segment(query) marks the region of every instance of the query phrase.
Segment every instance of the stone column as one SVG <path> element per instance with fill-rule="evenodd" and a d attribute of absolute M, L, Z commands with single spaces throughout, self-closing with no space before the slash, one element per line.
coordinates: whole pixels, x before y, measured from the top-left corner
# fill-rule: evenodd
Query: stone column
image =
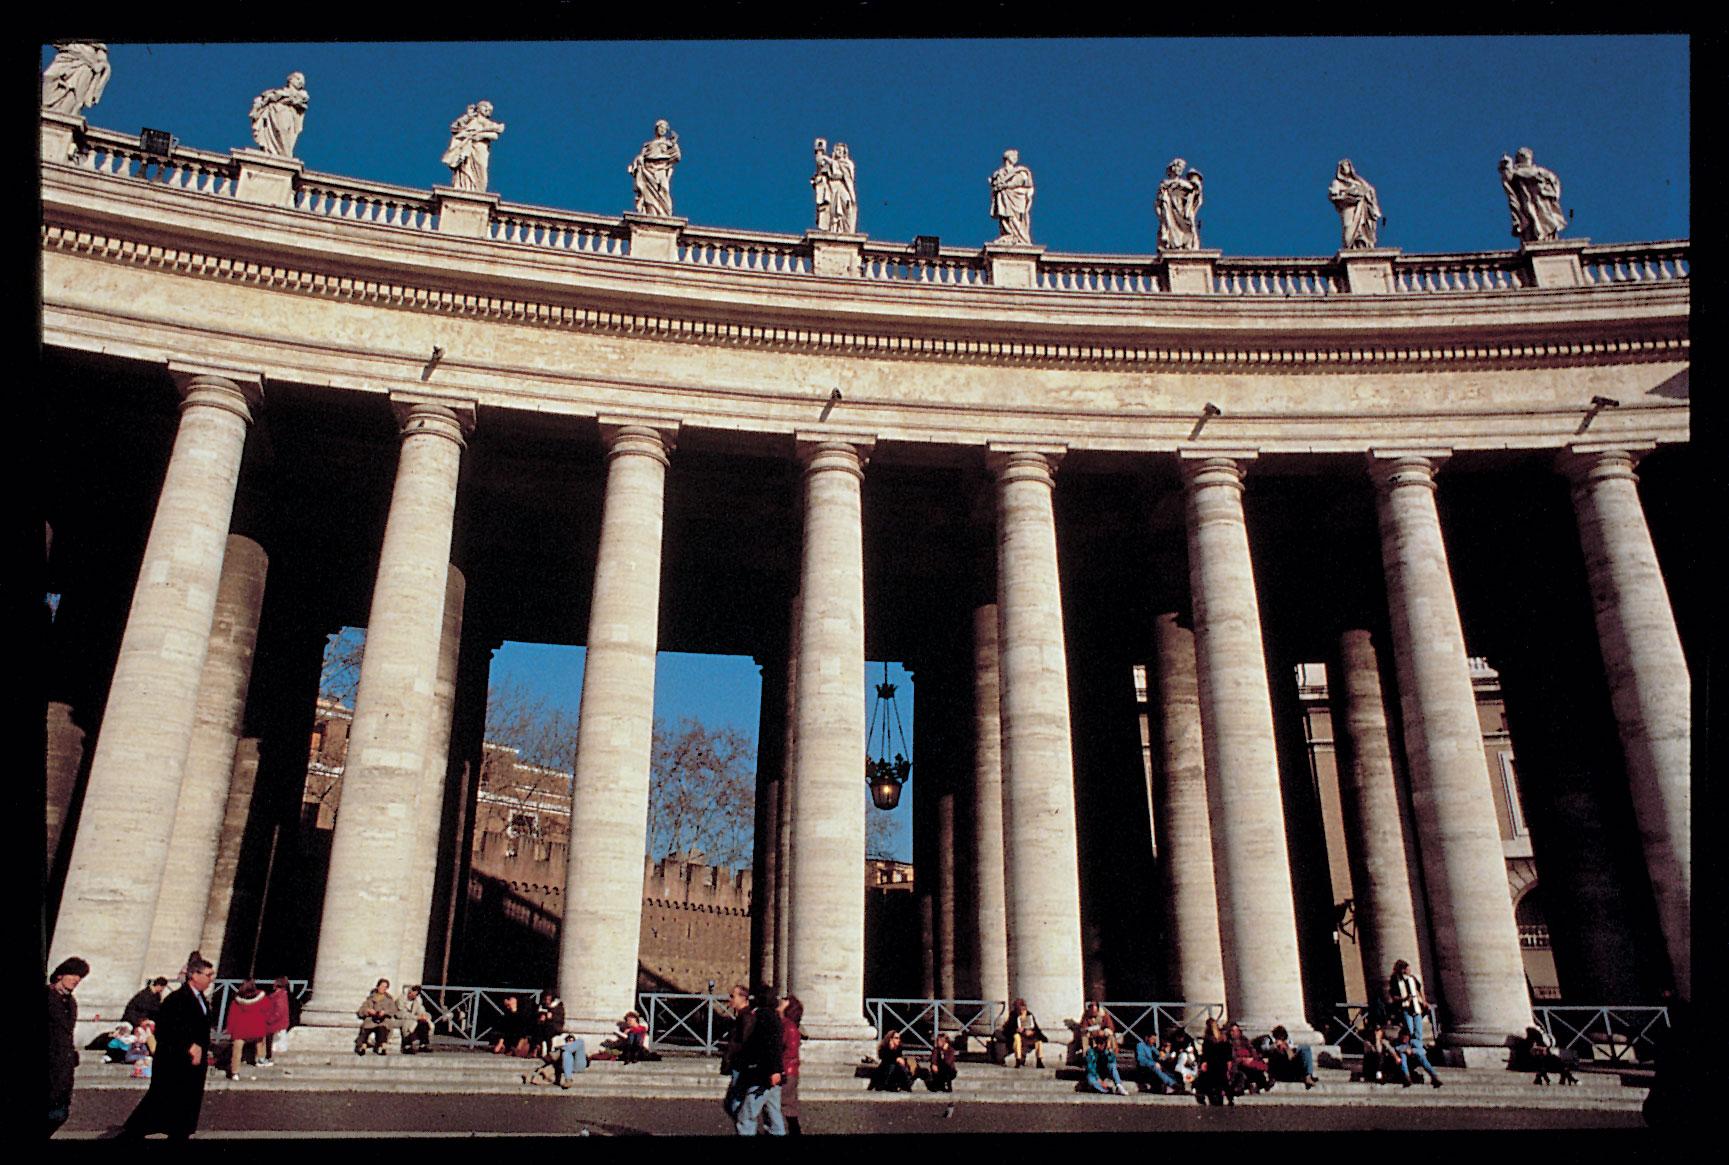
<path fill-rule="evenodd" d="M 236 753 L 256 645 L 268 563 L 266 551 L 253 539 L 232 533 L 227 538 L 214 615 L 173 823 L 162 885 L 147 946 L 146 969 L 157 968 L 156 974 L 172 973 L 201 940 Z"/>
<path fill-rule="evenodd" d="M 1631 789 L 1634 810 L 1661 926 L 1679 994 L 1690 999 L 1690 814 L 1691 684 L 1671 607 L 1637 490 L 1633 449 L 1577 446 L 1563 457 L 1563 466 L 1573 484 L 1572 497 L 1590 586 L 1601 650 Z"/>
<path fill-rule="evenodd" d="M 772 890 L 776 897 L 775 961 L 773 983 L 782 987 L 790 983 L 788 971 L 791 927 L 791 887 L 793 856 L 793 830 L 795 822 L 792 809 L 797 757 L 797 685 L 802 617 L 802 596 L 795 595 L 791 604 L 788 648 L 784 739 L 776 834 L 778 846 L 777 880 Z"/>
<path fill-rule="evenodd" d="M 1196 663 L 1225 986 L 1234 1019 L 1257 1033 L 1283 1023 L 1297 1041 L 1319 1041 L 1319 1035 L 1306 1025 L 1294 907 L 1270 696 L 1255 580 L 1244 514 L 1241 462 L 1254 455 L 1209 453 L 1182 461 Z"/>
<path fill-rule="evenodd" d="M 796 764 L 792 786 L 793 821 L 788 981 L 805 1006 L 804 1028 L 813 1042 L 834 1041 L 817 1055 L 851 1056 L 873 1034 L 862 1018 L 864 918 L 863 874 L 865 857 L 864 778 L 866 713 L 861 495 L 863 456 L 870 442 L 801 434 L 798 448 L 804 467 L 803 535 L 796 689 Z"/>
<path fill-rule="evenodd" d="M 589 624 L 574 775 L 563 924 L 560 930 L 559 973 L 569 1031 L 601 1038 L 614 1032 L 618 1017 L 635 1006 L 643 889 L 642 876 L 649 791 L 666 471 L 676 423 L 602 419 L 602 434 L 608 444 L 608 468 Z"/>
<path fill-rule="evenodd" d="M 763 678 L 759 716 L 757 800 L 755 808 L 751 916 L 751 983 L 781 983 L 776 975 L 777 887 L 780 875 L 780 804 L 784 773 L 786 661 L 776 656 L 759 665 Z M 732 986 L 717 983 L 717 989 Z"/>
<path fill-rule="evenodd" d="M 47 868 L 53 868 L 63 826 L 69 813 L 84 752 L 84 731 L 73 722 L 71 704 L 52 700 L 47 706 L 46 739 L 47 743 L 46 782 L 46 848 Z"/>
<path fill-rule="evenodd" d="M 52 965 L 73 954 L 88 959 L 93 970 L 80 989 L 80 1012 L 91 1019 L 116 1017 L 145 976 L 149 921 L 154 917 L 213 618 L 245 438 L 262 389 L 259 377 L 233 373 L 213 374 L 171 364 L 170 369 L 183 396 L 180 421 L 138 577 L 92 763 L 48 962 Z"/>
<path fill-rule="evenodd" d="M 1195 636 L 1185 615 L 1167 611 L 1155 618 L 1153 666 L 1149 668 L 1149 701 L 1155 717 L 1151 744 L 1155 759 L 1155 802 L 1158 861 L 1166 894 L 1170 929 L 1167 939 L 1166 964 L 1174 1000 L 1235 1005 L 1227 996 L 1221 949 L 1218 905 L 1195 650 Z"/>
<path fill-rule="evenodd" d="M 396 985 L 417 973 L 404 962 L 403 914 L 418 897 L 413 885 L 418 791 L 423 781 L 432 730 L 460 462 L 472 416 L 472 404 L 401 398 L 393 400 L 401 425 L 400 455 L 374 587 L 328 871 L 314 974 L 317 990 L 301 1016 L 307 1026 L 338 1029 L 327 1042 L 339 1045 L 355 1024 L 353 1009 L 381 976 Z"/>
<path fill-rule="evenodd" d="M 973 715 L 975 740 L 973 782 L 975 846 L 975 868 L 980 986 L 982 999 L 1009 1002 L 1004 844 L 1003 795 L 997 603 L 980 604 L 973 612 Z"/>
<path fill-rule="evenodd" d="M 945 748 L 944 771 L 938 775 L 937 798 L 934 824 L 936 836 L 937 889 L 933 898 L 934 932 L 937 960 L 935 971 L 937 998 L 953 999 L 957 997 L 956 970 L 957 966 L 955 793 L 953 775 L 949 767 L 954 761 L 953 748 Z"/>
<path fill-rule="evenodd" d="M 1501 1049 L 1530 1023 L 1531 1012 L 1508 883 L 1462 631 L 1436 504 L 1435 463 L 1445 452 L 1377 453 L 1371 462 L 1412 796 L 1435 940 L 1436 962 L 1428 982 L 1441 1008 L 1447 1045 Z"/>
<path fill-rule="evenodd" d="M 1423 978 L 1413 892 L 1394 761 L 1380 676 L 1380 663 L 1373 635 L 1364 629 L 1348 629 L 1341 634 L 1328 676 L 1343 825 L 1364 979 L 1371 993 L 1384 988 L 1394 961 L 1403 958 Z"/>
<path fill-rule="evenodd" d="M 936 813 L 938 795 L 932 761 L 936 750 L 921 736 L 919 750 L 919 772 L 912 781 L 912 858 L 914 870 L 914 893 L 918 915 L 919 997 L 934 998 L 938 995 L 937 976 L 941 953 L 937 942 L 936 897 L 940 877 L 937 867 L 936 844 L 937 840 Z M 936 703 L 933 695 L 929 705 Z M 873 744 L 867 741 L 867 751 Z"/>
<path fill-rule="evenodd" d="M 448 565 L 443 620 L 424 772 L 417 792 L 412 860 L 411 893 L 403 909 L 403 984 L 423 981 L 432 921 L 431 914 L 437 878 L 445 795 L 449 782 L 449 758 L 466 593 L 466 577 L 454 564 Z"/>
<path fill-rule="evenodd" d="M 996 480 L 997 514 L 998 644 L 1005 849 L 1005 904 L 1010 995 L 1024 997 L 1051 1039 L 1067 1041 L 1065 1021 L 1078 1018 L 1084 1001 L 1078 861 L 1068 683 L 1053 501 L 1055 464 L 1061 449 L 992 448 L 990 464 Z"/>
<path fill-rule="evenodd" d="M 218 838 L 208 898 L 203 913 L 203 926 L 197 949 L 218 968 L 222 967 L 221 957 L 226 943 L 227 925 L 234 895 L 245 831 L 250 814 L 260 761 L 260 742 L 258 737 L 241 738 L 236 747 L 226 804 Z"/>

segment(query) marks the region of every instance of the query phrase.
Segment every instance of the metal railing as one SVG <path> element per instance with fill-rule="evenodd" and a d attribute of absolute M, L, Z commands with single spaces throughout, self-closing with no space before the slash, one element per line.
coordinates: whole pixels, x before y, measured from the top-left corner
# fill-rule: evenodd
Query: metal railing
<path fill-rule="evenodd" d="M 648 1028 L 647 1043 L 651 1050 L 659 1051 L 668 1049 L 696 1051 L 706 1055 L 718 1054 L 719 1045 L 733 1022 L 727 996 L 714 994 L 644 992 L 637 995 L 640 1014 Z"/>
<path fill-rule="evenodd" d="M 1207 1018 L 1223 1019 L 1225 1004 L 1178 1001 L 1140 1002 L 1117 1002 L 1101 1001 L 1099 1006 L 1111 1019 L 1120 1037 L 1124 1032 L 1132 1032 L 1138 1040 L 1149 1039 L 1156 1045 L 1171 1029 L 1181 1029 L 1193 1038 L 1200 1038 Z"/>
<path fill-rule="evenodd" d="M 507 996 L 517 996 L 521 1008 L 531 1011 L 538 1007 L 541 991 L 533 989 L 429 984 L 422 986 L 421 997 L 431 1015 L 433 1034 L 440 1034 L 471 1047 L 487 1045 L 496 1037 L 498 1017 L 504 1013 L 503 999 Z"/>
<path fill-rule="evenodd" d="M 240 978 L 217 979 L 212 982 L 210 1000 L 216 1016 L 213 1031 L 226 1034 L 226 1021 L 229 1004 L 245 980 Z M 289 987 L 292 997 L 303 1002 L 309 994 L 310 981 L 306 979 L 289 979 Z M 256 983 L 262 988 L 275 981 L 272 979 L 256 979 Z"/>
<path fill-rule="evenodd" d="M 1369 1013 L 1369 1006 L 1365 1003 L 1344 1002 L 1336 1004 L 1334 1013 L 1329 1019 L 1323 1034 L 1329 1043 L 1339 1046 L 1343 1052 L 1350 1054 L 1361 1053 L 1365 1043 L 1361 1029 Z M 1433 1044 L 1441 1028 L 1439 1009 L 1431 1005 L 1429 1012 L 1424 1018 L 1423 1043 Z M 1400 1013 L 1387 1008 L 1384 1012 L 1384 1022 L 1389 1025 L 1400 1021 Z"/>
<path fill-rule="evenodd" d="M 938 1034 L 957 1035 L 961 1033 L 988 1040 L 1002 1025 L 1007 1011 L 1007 1002 L 998 1000 L 869 998 L 865 1000 L 864 1014 L 875 1030 L 879 1043 L 891 1031 L 901 1032 L 904 1046 L 909 1051 L 930 1051 Z"/>
<path fill-rule="evenodd" d="M 1583 1058 L 1602 1059 L 1619 1063 L 1651 1060 L 1660 1033 L 1666 1032 L 1670 1024 L 1666 1007 L 1611 1006 L 1537 1006 L 1532 1010 L 1550 1046 L 1558 1051 L 1575 1051 Z"/>

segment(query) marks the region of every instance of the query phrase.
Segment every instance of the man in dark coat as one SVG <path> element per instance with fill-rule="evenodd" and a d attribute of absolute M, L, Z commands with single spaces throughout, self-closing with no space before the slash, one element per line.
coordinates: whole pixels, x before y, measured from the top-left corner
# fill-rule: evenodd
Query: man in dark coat
<path fill-rule="evenodd" d="M 156 1020 L 169 981 L 163 977 L 158 977 L 130 999 L 124 1010 L 122 1020 L 135 1028 L 144 1020 Z"/>
<path fill-rule="evenodd" d="M 211 1026 L 215 1018 L 204 995 L 214 979 L 214 966 L 199 956 L 188 961 L 186 983 L 164 1000 L 157 1019 L 157 1046 L 149 1089 L 120 1130 L 123 1138 L 138 1138 L 154 1132 L 166 1133 L 170 1138 L 184 1139 L 196 1132 L 211 1052 Z"/>
<path fill-rule="evenodd" d="M 55 968 L 47 987 L 48 1042 L 47 1049 L 48 1093 L 48 1137 L 52 1135 L 68 1119 L 75 1072 L 79 1057 L 74 1041 L 74 1030 L 77 1020 L 77 1006 L 73 991 L 90 970 L 88 962 L 72 956 Z"/>
<path fill-rule="evenodd" d="M 780 1105 L 784 1069 L 784 1029 L 777 1011 L 777 1000 L 772 988 L 764 986 L 758 988 L 740 1057 L 733 1060 L 733 1067 L 739 1071 L 740 1101 L 735 1121 L 736 1131 L 741 1135 L 756 1135 L 760 1119 L 769 1135 L 785 1136 L 786 1128 Z"/>

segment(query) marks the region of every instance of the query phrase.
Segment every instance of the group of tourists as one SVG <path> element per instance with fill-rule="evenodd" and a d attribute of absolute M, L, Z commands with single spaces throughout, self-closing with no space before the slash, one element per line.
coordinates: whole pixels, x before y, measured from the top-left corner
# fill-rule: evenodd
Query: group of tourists
<path fill-rule="evenodd" d="M 400 1049 L 403 1054 L 430 1053 L 432 1020 L 423 998 L 421 985 L 409 985 L 399 1001 L 391 991 L 389 979 L 380 979 L 355 1012 L 360 1022 L 354 1049 L 357 1055 L 364 1056 L 369 1049 L 379 1056 L 387 1055 L 392 1031 L 400 1032 Z"/>
<path fill-rule="evenodd" d="M 795 995 L 778 998 L 772 988 L 762 984 L 753 994 L 744 984 L 737 984 L 728 993 L 733 1020 L 721 1045 L 721 1072 L 730 1078 L 722 1104 L 739 1135 L 756 1135 L 759 1131 L 776 1136 L 799 1133 L 798 1078 L 802 1032 L 803 1005 Z"/>

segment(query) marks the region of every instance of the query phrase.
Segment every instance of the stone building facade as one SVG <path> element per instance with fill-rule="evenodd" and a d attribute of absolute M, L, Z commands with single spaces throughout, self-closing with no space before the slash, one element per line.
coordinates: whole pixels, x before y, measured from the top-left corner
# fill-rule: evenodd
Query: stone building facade
<path fill-rule="evenodd" d="M 319 900 L 309 1028 L 335 1034 L 383 965 L 409 977 L 449 956 L 443 870 L 475 820 L 490 650 L 504 639 L 588 646 L 570 822 L 558 973 L 573 1031 L 608 1032 L 637 984 L 654 657 L 661 650 L 752 655 L 764 669 L 752 968 L 801 995 L 814 1053 L 852 1056 L 865 1038 L 864 660 L 902 659 L 917 678 L 918 793 L 932 858 L 917 860 L 933 995 L 1026 999 L 1047 1024 L 1077 1015 L 1085 998 L 1222 1000 L 1247 1027 L 1282 1023 L 1310 1039 L 1343 993 L 1324 815 L 1311 778 L 1296 665 L 1327 661 L 1344 820 L 1357 927 L 1367 951 L 1413 951 L 1459 1049 L 1493 1056 L 1530 1020 L 1530 994 L 1469 659 L 1495 661 L 1563 993 L 1626 1002 L 1690 986 L 1691 668 L 1704 640 L 1690 471 L 1689 243 L 1539 242 L 1462 256 L 1358 250 L 1320 259 L 1064 255 L 1024 246 L 917 250 L 857 236 L 743 234 L 660 219 L 546 211 L 471 192 L 409 190 L 303 171 L 296 161 L 182 148 L 163 166 L 130 137 L 45 112 L 40 177 L 48 582 L 56 772 L 83 733 L 51 873 L 49 962 L 78 952 L 96 968 L 79 995 L 92 1013 L 118 1008 L 146 972 L 213 926 L 212 871 L 233 869 L 224 935 L 287 934 L 282 912 Z M 299 863 L 307 723 L 325 635 L 344 625 L 368 628 L 339 815 L 321 883 L 261 894 L 253 872 Z M 1149 808 L 1131 676 L 1140 663 L 1159 717 Z M 220 852 L 233 806 L 246 817 L 237 855 Z"/>

